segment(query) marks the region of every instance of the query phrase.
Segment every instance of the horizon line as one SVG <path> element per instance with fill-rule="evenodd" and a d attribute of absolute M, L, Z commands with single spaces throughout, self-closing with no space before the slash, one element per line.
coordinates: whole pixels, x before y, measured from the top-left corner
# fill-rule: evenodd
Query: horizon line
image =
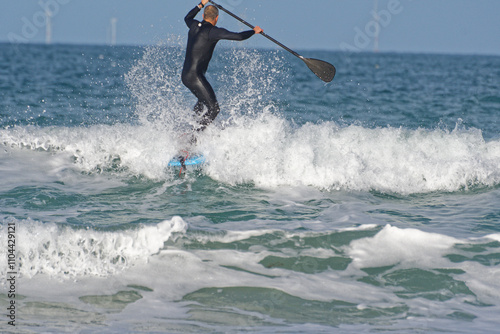
<path fill-rule="evenodd" d="M 297 48 L 296 50 L 303 52 L 329 52 L 345 54 L 412 54 L 416 55 L 420 54 L 425 55 L 433 55 L 466 56 L 475 56 L 500 57 L 500 54 L 477 52 L 479 53 L 474 53 L 465 51 L 461 52 L 441 51 L 417 51 L 385 50 L 380 50 L 376 51 L 370 50 L 346 51 L 339 49 L 309 48 Z M 49 44 L 41 41 L 18 42 L 14 42 L 6 40 L 0 40 L 0 45 L 10 44 L 18 46 L 23 45 L 27 46 L 32 45 L 49 47 L 58 46 L 82 46 L 105 47 L 111 48 L 130 47 L 143 48 L 153 46 L 164 46 L 179 47 L 181 46 L 156 43 L 139 44 L 127 43 L 118 43 L 114 45 L 107 43 L 81 42 L 53 42 Z M 227 47 L 222 45 L 219 47 L 224 49 L 239 48 L 243 48 L 259 50 L 282 50 L 278 47 L 267 47 L 263 46 L 255 47 L 240 46 L 232 47 Z"/>

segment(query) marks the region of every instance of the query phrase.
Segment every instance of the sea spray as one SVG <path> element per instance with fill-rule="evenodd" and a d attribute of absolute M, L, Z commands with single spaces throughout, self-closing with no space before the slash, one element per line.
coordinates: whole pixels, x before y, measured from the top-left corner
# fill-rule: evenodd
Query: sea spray
<path fill-rule="evenodd" d="M 141 124 L 160 129 L 166 132 L 184 131 L 187 123 L 193 123 L 192 112 L 188 109 L 192 106 L 187 101 L 188 91 L 182 84 L 180 80 L 184 54 L 179 45 L 181 40 L 172 35 L 167 42 L 167 45 L 163 44 L 146 47 L 141 58 L 137 60 L 125 77 L 126 84 L 134 100 L 135 112 Z"/>
<path fill-rule="evenodd" d="M 178 132 L 189 131 L 196 122 L 192 108 L 196 104 L 196 99 L 188 89 L 181 83 L 181 75 L 184 59 L 184 52 L 181 38 L 177 36 L 172 36 L 163 44 L 147 47 L 142 56 L 125 76 L 127 86 L 135 101 L 135 111 L 142 124 L 163 129 L 168 132 Z M 284 68 L 281 52 L 266 52 L 265 55 L 258 51 L 245 49 L 226 49 L 222 47 L 215 52 L 209 70 L 206 75 L 214 88 L 221 108 L 217 124 L 224 120 L 237 118 L 242 115 L 257 114 L 275 104 L 278 90 L 284 88 L 283 84 L 287 77 L 287 72 Z"/>

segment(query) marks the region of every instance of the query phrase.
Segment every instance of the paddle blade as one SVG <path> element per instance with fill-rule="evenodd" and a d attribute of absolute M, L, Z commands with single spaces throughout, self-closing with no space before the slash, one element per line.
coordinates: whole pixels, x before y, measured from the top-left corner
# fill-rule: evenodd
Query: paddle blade
<path fill-rule="evenodd" d="M 311 71 L 322 80 L 325 82 L 331 82 L 336 74 L 336 70 L 334 66 L 327 62 L 321 60 L 310 58 L 304 58 L 300 58 L 303 60 Z"/>

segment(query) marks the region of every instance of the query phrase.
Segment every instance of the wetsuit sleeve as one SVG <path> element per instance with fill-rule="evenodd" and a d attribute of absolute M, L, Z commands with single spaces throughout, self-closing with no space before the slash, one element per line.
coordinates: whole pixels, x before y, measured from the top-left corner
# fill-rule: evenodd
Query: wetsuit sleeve
<path fill-rule="evenodd" d="M 184 20 L 189 29 L 194 22 L 199 22 L 196 20 L 194 20 L 194 17 L 199 13 L 200 9 L 198 6 L 195 6 L 186 16 Z"/>
<path fill-rule="evenodd" d="M 223 28 L 218 28 L 214 27 L 210 32 L 209 37 L 212 40 L 233 40 L 240 41 L 245 40 L 249 38 L 255 34 L 255 30 L 250 30 L 238 33 L 232 32 L 229 31 Z"/>

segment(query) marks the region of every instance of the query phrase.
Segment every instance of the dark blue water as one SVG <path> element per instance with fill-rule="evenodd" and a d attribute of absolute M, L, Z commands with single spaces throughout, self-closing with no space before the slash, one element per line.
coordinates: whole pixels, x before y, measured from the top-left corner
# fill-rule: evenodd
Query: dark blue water
<path fill-rule="evenodd" d="M 8 264 L 8 226 L 16 226 L 17 322 L 19 332 L 349 332 L 433 332 L 492 333 L 497 330 L 500 301 L 500 146 L 498 126 L 500 106 L 500 57 L 410 54 L 303 52 L 304 56 L 326 60 L 338 67 L 334 82 L 325 85 L 301 61 L 281 51 L 218 48 L 208 73 L 223 109 L 216 122 L 200 135 L 195 149 L 204 154 L 208 162 L 181 175 L 166 165 L 186 144 L 183 135 L 193 122 L 191 109 L 195 100 L 179 80 L 184 53 L 183 42 L 171 37 L 166 46 L 147 47 L 53 46 L 0 44 L 0 253 Z M 10 301 L 6 279 L 1 279 L 0 305 L 5 311 Z M 4 316 L 2 327 L 14 332 Z M 7 266 L 1 265 L 1 277 L 7 277 Z"/>

